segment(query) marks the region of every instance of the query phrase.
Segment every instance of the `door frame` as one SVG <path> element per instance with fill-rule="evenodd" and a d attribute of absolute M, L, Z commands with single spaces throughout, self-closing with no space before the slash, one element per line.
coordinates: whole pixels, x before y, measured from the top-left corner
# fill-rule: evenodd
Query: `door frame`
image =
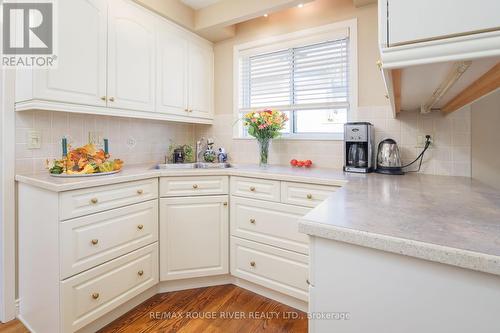
<path fill-rule="evenodd" d="M 0 322 L 6 322 L 15 319 L 17 314 L 16 297 L 16 206 L 15 173 L 15 113 L 14 109 L 15 97 L 15 69 L 0 69 L 0 166 L 0 283 Z"/>

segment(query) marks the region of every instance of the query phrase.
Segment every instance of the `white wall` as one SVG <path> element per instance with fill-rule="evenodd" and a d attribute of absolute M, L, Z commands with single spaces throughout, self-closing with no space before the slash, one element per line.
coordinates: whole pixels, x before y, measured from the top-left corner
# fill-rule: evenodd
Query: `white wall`
<path fill-rule="evenodd" d="M 500 133 L 499 129 L 500 121 L 500 90 L 497 91 L 472 104 L 471 109 L 471 121 L 472 176 L 473 178 L 500 189 L 500 150 L 499 146 L 500 140 Z"/>

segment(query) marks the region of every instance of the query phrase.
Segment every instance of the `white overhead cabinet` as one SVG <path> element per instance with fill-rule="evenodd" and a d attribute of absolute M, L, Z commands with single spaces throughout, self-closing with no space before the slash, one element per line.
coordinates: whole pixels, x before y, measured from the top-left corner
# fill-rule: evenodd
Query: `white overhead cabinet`
<path fill-rule="evenodd" d="M 158 57 L 157 106 L 158 112 L 198 118 L 212 118 L 213 70 L 213 51 L 211 45 L 197 38 L 193 38 L 178 30 L 167 22 L 161 22 L 158 37 Z"/>
<path fill-rule="evenodd" d="M 154 111 L 155 69 L 156 24 L 154 16 L 146 11 L 127 1 L 113 0 L 110 4 L 108 39 L 108 107 L 148 111 Z"/>
<path fill-rule="evenodd" d="M 443 0 L 439 1 L 429 0 L 383 0 L 379 2 L 379 42 L 381 49 L 381 55 L 384 68 L 396 68 L 421 64 L 496 56 L 500 54 L 499 46 L 500 40 L 500 0 L 480 0 L 476 1 L 462 0 Z"/>
<path fill-rule="evenodd" d="M 18 70 L 16 93 L 17 102 L 36 99 L 105 107 L 106 85 L 107 22 L 108 7 L 105 1 L 99 0 L 74 0 L 72 1 L 59 1 L 57 13 L 58 23 L 61 28 L 57 30 L 57 40 L 58 44 L 57 53 L 57 69 Z"/>
<path fill-rule="evenodd" d="M 129 0 L 76 0 L 58 2 L 58 12 L 59 26 L 65 28 L 57 30 L 57 69 L 18 69 L 16 84 L 16 110 L 45 110 L 73 112 L 200 123 L 211 123 L 213 116 L 213 48 L 211 43 L 181 28 L 152 12 Z"/>

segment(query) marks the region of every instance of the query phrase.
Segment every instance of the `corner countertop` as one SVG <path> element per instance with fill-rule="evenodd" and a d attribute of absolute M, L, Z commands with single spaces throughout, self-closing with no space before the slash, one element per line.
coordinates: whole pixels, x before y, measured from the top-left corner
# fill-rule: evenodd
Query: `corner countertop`
<path fill-rule="evenodd" d="M 51 191 L 60 192 L 113 184 L 159 177 L 180 176 L 194 176 L 217 175 L 239 176 L 268 179 L 311 183 L 324 185 L 341 186 L 347 184 L 347 177 L 341 170 L 331 169 L 323 169 L 313 168 L 309 169 L 301 168 L 294 168 L 287 166 L 270 166 L 266 168 L 261 168 L 257 165 L 235 165 L 230 168 L 224 169 L 156 169 L 151 165 L 134 165 L 130 166 L 125 166 L 118 174 L 89 177 L 70 177 L 66 178 L 54 177 L 47 173 L 28 175 L 16 175 L 15 179 L 19 182 L 24 183 Z"/>
<path fill-rule="evenodd" d="M 469 178 L 410 174 L 402 176 L 393 176 L 372 174 L 358 179 L 350 178 L 348 184 L 337 191 L 303 218 L 299 226 L 299 230 L 312 236 L 320 237 L 376 249 L 489 273 L 500 275 L 500 192 Z"/>
<path fill-rule="evenodd" d="M 15 180 L 52 191 L 59 192 L 158 177 L 179 176 L 230 175 L 338 186 L 342 186 L 322 203 L 307 214 L 299 223 L 299 231 L 310 235 L 329 239 L 474 270 L 500 275 L 500 192 L 469 178 L 412 174 L 402 176 L 345 174 L 341 170 L 329 169 L 301 169 L 284 166 L 271 166 L 263 170 L 255 165 L 240 165 L 227 169 L 156 170 L 151 165 L 127 166 L 118 174 L 88 178 L 56 178 L 46 174 L 28 175 L 17 175 Z"/>

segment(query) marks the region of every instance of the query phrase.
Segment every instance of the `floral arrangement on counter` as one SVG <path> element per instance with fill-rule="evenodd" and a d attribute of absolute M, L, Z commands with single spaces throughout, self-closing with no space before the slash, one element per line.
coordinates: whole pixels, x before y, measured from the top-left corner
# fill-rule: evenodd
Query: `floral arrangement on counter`
<path fill-rule="evenodd" d="M 280 136 L 281 132 L 284 128 L 288 118 L 286 114 L 280 111 L 272 109 L 265 109 L 261 111 L 253 111 L 245 114 L 243 118 L 244 124 L 247 127 L 249 135 L 256 138 L 259 144 L 260 156 L 260 166 L 267 166 L 268 161 L 269 145 L 271 140 Z"/>
<path fill-rule="evenodd" d="M 110 160 L 110 155 L 107 151 L 107 141 L 105 138 L 105 149 L 97 149 L 94 144 L 89 144 L 75 149 L 71 149 L 71 146 L 67 144 L 66 138 L 62 140 L 63 148 L 63 158 L 58 160 L 53 160 L 51 164 L 47 159 L 47 165 L 51 174 L 60 174 L 64 173 L 71 175 L 96 174 L 117 171 L 121 170 L 124 162 L 119 159 Z"/>

